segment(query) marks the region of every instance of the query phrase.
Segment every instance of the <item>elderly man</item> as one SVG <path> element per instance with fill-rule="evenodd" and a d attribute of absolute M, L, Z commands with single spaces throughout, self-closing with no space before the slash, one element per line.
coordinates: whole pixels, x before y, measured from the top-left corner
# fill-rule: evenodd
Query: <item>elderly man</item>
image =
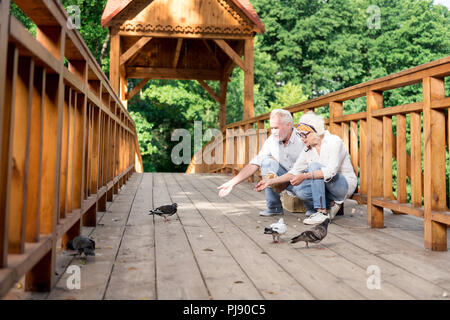
<path fill-rule="evenodd" d="M 220 197 L 225 197 L 232 191 L 233 187 L 252 176 L 257 170 L 261 168 L 261 173 L 264 178 L 268 173 L 274 173 L 280 177 L 291 170 L 299 155 L 304 148 L 304 144 L 301 140 L 297 132 L 293 127 L 293 120 L 292 115 L 288 111 L 281 109 L 276 109 L 271 112 L 270 121 L 271 135 L 265 142 L 257 156 L 253 159 L 235 177 L 218 187 Z M 271 188 L 265 188 L 267 210 L 261 211 L 259 215 L 266 216 L 284 214 L 283 210 L 280 195 Z"/>
<path fill-rule="evenodd" d="M 297 129 L 305 146 L 292 169 L 287 173 L 274 179 L 265 179 L 256 185 L 255 190 L 261 191 L 273 185 L 289 181 L 293 187 L 289 187 L 303 202 L 311 217 L 304 220 L 303 224 L 320 224 L 328 218 L 332 220 L 343 202 L 352 195 L 357 186 L 357 178 L 350 161 L 349 153 L 342 140 L 339 136 L 331 134 L 325 129 L 324 118 L 309 111 L 301 117 Z"/>

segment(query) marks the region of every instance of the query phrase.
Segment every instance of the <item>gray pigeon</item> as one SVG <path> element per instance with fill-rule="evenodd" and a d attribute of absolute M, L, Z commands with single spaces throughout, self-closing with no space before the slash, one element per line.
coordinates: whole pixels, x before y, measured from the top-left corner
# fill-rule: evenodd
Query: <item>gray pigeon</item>
<path fill-rule="evenodd" d="M 295 243 L 299 241 L 305 241 L 306 243 L 306 247 L 309 248 L 308 244 L 309 242 L 314 243 L 319 243 L 326 237 L 328 224 L 330 223 L 330 219 L 327 218 L 327 219 L 320 224 L 311 229 L 303 232 L 299 235 L 291 239 L 291 243 Z M 321 249 L 319 244 L 317 249 Z"/>
<path fill-rule="evenodd" d="M 91 256 L 95 256 L 95 241 L 92 239 L 88 237 L 84 236 L 78 236 L 73 239 L 67 242 L 67 246 L 66 244 L 67 249 L 72 250 L 77 250 L 80 257 L 82 253 L 84 253 L 86 257 L 90 255 Z"/>
<path fill-rule="evenodd" d="M 177 203 L 172 203 L 174 204 L 161 206 L 153 210 L 150 210 L 150 215 L 156 215 L 164 217 L 164 218 L 166 222 L 168 221 L 167 217 L 170 216 L 171 216 L 177 212 Z"/>

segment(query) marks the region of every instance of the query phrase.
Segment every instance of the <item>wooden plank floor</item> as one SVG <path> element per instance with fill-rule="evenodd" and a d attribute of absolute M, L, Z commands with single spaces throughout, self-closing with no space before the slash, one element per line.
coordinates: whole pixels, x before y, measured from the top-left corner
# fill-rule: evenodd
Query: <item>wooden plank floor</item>
<path fill-rule="evenodd" d="M 264 193 L 253 192 L 251 183 L 241 183 L 225 200 L 218 197 L 216 188 L 230 177 L 214 174 L 146 173 L 133 175 L 104 213 L 99 213 L 97 228 L 83 228 L 83 234 L 92 236 L 96 242 L 96 255 L 83 265 L 79 259 L 70 256 L 71 252 L 60 250 L 57 260 L 58 281 L 51 293 L 24 293 L 19 283 L 3 299 L 240 299 L 450 299 L 450 252 L 431 252 L 423 248 L 423 223 L 421 219 L 404 215 L 395 215 L 385 210 L 385 229 L 368 229 L 365 224 L 365 208 L 350 200 L 345 202 L 345 215 L 336 218 L 330 226 L 328 235 L 322 244 L 323 250 L 317 250 L 315 244 L 306 249 L 304 243 L 288 244 L 290 238 L 309 228 L 303 225 L 304 214 L 285 213 L 284 217 L 289 229 L 281 244 L 273 243 L 272 237 L 263 234 L 264 227 L 276 221 L 278 217 L 260 217 L 257 212 L 266 208 Z M 173 202 L 179 203 L 178 213 L 166 223 L 162 218 L 147 215 L 149 209 Z M 68 265 L 79 265 L 81 269 L 81 290 L 69 290 L 66 285 L 70 274 L 65 272 Z M 380 269 L 381 288 L 370 290 L 367 285 L 368 277 L 367 268 L 372 265 Z"/>

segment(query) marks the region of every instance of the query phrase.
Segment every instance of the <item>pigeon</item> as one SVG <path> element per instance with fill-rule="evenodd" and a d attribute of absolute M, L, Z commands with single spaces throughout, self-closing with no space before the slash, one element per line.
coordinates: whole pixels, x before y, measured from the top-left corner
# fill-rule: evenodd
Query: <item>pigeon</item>
<path fill-rule="evenodd" d="M 281 243 L 280 239 L 280 235 L 286 233 L 287 229 L 287 227 L 285 223 L 283 218 L 282 218 L 276 223 L 274 223 L 264 229 L 264 234 L 271 234 L 273 237 L 273 241 L 276 242 Z M 278 238 L 278 241 L 276 241 L 276 238 Z"/>
<path fill-rule="evenodd" d="M 166 223 L 168 221 L 167 216 L 171 216 L 177 212 L 177 203 L 172 203 L 174 204 L 161 206 L 153 210 L 150 210 L 150 215 L 156 215 L 164 217 Z"/>
<path fill-rule="evenodd" d="M 66 247 L 70 250 L 77 250 L 80 257 L 83 252 L 87 258 L 88 255 L 95 256 L 95 241 L 88 237 L 84 236 L 78 236 L 73 239 L 67 242 Z"/>
<path fill-rule="evenodd" d="M 299 235 L 291 239 L 291 243 L 295 243 L 299 241 L 305 241 L 306 243 L 306 247 L 309 248 L 308 244 L 309 242 L 314 243 L 319 243 L 320 242 L 326 237 L 328 224 L 330 223 L 330 219 L 327 218 L 325 221 L 309 230 L 303 232 Z M 321 249 L 319 244 L 317 248 L 317 249 Z"/>

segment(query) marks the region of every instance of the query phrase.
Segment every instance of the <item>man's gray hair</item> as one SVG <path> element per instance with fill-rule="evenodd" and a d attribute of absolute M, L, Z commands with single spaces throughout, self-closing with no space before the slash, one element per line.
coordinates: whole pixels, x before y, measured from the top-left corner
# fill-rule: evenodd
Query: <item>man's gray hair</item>
<path fill-rule="evenodd" d="M 276 116 L 280 116 L 280 118 L 282 122 L 290 124 L 292 127 L 293 123 L 293 118 L 290 112 L 286 110 L 282 109 L 275 109 L 271 111 L 270 118 L 271 119 Z"/>

